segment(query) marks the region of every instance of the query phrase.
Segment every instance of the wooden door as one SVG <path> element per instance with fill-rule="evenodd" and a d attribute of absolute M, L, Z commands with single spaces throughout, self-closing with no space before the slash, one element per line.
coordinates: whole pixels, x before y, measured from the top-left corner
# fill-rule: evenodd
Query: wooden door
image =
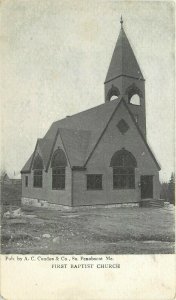
<path fill-rule="evenodd" d="M 151 175 L 144 175 L 146 176 L 141 176 L 141 199 L 153 198 L 153 176 Z"/>

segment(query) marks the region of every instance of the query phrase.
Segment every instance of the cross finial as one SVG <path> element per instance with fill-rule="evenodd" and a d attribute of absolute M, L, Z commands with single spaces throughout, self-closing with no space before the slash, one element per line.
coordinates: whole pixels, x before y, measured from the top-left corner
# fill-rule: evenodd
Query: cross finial
<path fill-rule="evenodd" d="M 121 25 L 121 28 L 123 28 L 123 23 L 122 14 L 121 17 L 120 21 Z"/>

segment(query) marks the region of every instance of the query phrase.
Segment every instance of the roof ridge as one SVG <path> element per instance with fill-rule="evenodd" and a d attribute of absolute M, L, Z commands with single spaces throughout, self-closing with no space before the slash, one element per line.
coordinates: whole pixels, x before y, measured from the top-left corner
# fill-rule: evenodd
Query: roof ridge
<path fill-rule="evenodd" d="M 74 131 L 78 131 L 85 132 L 91 132 L 91 130 L 80 129 L 74 128 L 68 128 L 62 127 L 58 127 L 59 130 Z"/>
<path fill-rule="evenodd" d="M 119 101 L 118 97 L 117 99 L 111 100 L 112 101 L 107 101 L 103 103 L 96 106 L 90 108 L 86 110 L 82 111 L 79 112 L 70 116 L 68 116 L 64 118 L 53 122 L 52 124 L 54 124 L 63 120 L 68 119 L 66 118 L 71 118 L 80 114 L 87 112 L 91 110 L 93 110 L 99 107 L 101 107 L 105 105 L 109 106 L 108 105 L 112 104 L 112 102 Z"/>

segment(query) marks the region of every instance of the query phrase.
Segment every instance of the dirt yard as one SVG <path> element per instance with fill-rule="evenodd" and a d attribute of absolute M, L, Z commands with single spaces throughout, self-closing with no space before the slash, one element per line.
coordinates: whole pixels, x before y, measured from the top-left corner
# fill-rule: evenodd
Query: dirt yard
<path fill-rule="evenodd" d="M 72 211 L 66 210 L 58 211 L 42 209 L 23 209 L 19 216 L 13 217 L 3 217 L 1 221 L 2 225 L 1 232 L 1 253 L 8 254 L 151 254 L 174 253 L 174 208 L 170 206 L 166 208 L 102 208 L 104 207 L 75 209 Z M 6 207 L 6 211 L 10 208 Z"/>

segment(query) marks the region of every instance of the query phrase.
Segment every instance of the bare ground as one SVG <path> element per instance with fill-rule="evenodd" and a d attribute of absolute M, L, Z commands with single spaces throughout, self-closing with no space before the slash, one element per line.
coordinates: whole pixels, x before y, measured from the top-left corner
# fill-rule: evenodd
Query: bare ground
<path fill-rule="evenodd" d="M 17 218 L 2 218 L 1 243 L 1 252 L 5 254 L 161 254 L 174 253 L 174 207 L 162 208 L 103 208 L 105 207 L 89 208 L 86 207 L 72 211 L 63 210 L 59 211 L 33 208 L 23 210 L 23 215 Z"/>

